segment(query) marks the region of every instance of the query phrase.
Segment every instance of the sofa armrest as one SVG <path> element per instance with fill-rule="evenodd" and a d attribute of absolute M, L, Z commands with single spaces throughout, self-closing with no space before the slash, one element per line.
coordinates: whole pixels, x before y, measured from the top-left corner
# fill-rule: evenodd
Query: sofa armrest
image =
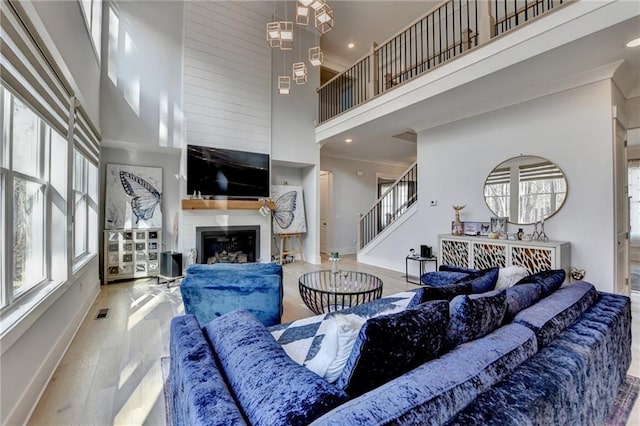
<path fill-rule="evenodd" d="M 171 323 L 170 346 L 170 365 L 169 386 L 172 404 L 173 426 L 202 425 L 246 425 L 245 421 L 219 370 L 210 347 L 203 334 L 196 319 L 193 315 L 186 315 L 173 318 Z"/>

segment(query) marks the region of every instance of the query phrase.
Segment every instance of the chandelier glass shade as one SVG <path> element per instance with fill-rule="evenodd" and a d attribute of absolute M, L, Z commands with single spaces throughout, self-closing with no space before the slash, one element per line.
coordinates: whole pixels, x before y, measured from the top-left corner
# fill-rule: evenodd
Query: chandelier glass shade
<path fill-rule="evenodd" d="M 296 10 L 295 21 L 287 21 L 287 2 L 284 2 L 284 20 L 276 20 L 276 5 L 274 1 L 273 22 L 268 22 L 266 26 L 266 40 L 270 47 L 279 49 L 283 51 L 294 50 L 294 23 L 300 26 L 308 26 L 311 16 L 311 11 L 314 10 L 314 27 L 322 35 L 334 28 L 334 16 L 333 9 L 323 0 L 297 0 L 295 4 Z M 289 94 L 291 89 L 291 79 L 298 85 L 306 84 L 308 76 L 308 70 L 304 60 L 300 58 L 300 46 L 298 46 L 298 62 L 292 63 L 292 76 L 282 75 L 278 76 L 278 90 L 280 94 Z M 311 65 L 316 67 L 323 64 L 323 53 L 320 46 L 309 48 L 308 60 Z M 284 55 L 282 59 L 286 62 Z"/>
<path fill-rule="evenodd" d="M 292 64 L 292 69 L 293 79 L 297 85 L 301 85 L 307 83 L 307 68 L 305 62 L 297 62 Z"/>
<path fill-rule="evenodd" d="M 278 79 L 278 86 L 279 94 L 287 95 L 290 93 L 291 83 L 291 78 L 288 76 L 279 76 Z"/>
<path fill-rule="evenodd" d="M 319 66 L 322 64 L 323 60 L 323 53 L 320 47 L 318 45 L 317 47 L 313 47 L 309 49 L 309 61 L 312 66 Z"/>

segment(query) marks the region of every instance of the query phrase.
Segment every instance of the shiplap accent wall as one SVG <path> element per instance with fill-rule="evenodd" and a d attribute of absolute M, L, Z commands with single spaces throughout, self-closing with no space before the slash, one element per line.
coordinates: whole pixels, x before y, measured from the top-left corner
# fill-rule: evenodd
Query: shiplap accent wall
<path fill-rule="evenodd" d="M 190 1 L 185 3 L 185 48 L 184 103 L 187 144 L 218 147 L 253 152 L 270 153 L 271 133 L 271 52 L 265 40 L 265 29 L 271 13 L 270 2 Z"/>

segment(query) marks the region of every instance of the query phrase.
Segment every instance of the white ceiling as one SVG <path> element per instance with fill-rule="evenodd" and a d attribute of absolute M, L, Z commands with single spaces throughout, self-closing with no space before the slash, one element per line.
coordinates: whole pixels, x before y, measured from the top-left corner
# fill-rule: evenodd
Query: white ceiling
<path fill-rule="evenodd" d="M 335 27 L 321 37 L 321 46 L 330 61 L 348 66 L 353 64 L 368 53 L 374 41 L 380 44 L 412 22 L 443 1 L 355 1 L 327 0 L 334 11 Z M 350 49 L 346 46 L 350 43 L 354 43 L 354 48 Z"/>

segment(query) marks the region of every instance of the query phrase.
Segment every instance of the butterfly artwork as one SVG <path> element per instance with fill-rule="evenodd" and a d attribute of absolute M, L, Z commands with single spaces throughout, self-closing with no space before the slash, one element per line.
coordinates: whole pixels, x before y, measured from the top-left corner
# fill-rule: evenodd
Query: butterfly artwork
<path fill-rule="evenodd" d="M 162 168 L 111 164 L 107 164 L 106 176 L 105 221 L 105 229 L 162 228 Z"/>
<path fill-rule="evenodd" d="M 136 218 L 136 225 L 141 220 L 145 221 L 152 218 L 156 207 L 161 206 L 162 196 L 150 183 L 138 176 L 125 171 L 120 171 L 119 175 L 121 183 L 125 192 L 132 197 L 130 203 L 132 211 Z"/>
<path fill-rule="evenodd" d="M 274 234 L 299 233 L 306 232 L 306 226 L 303 197 L 301 187 L 286 185 L 276 185 L 272 187 L 272 193 L 275 200 L 275 206 L 273 212 L 273 226 Z"/>

